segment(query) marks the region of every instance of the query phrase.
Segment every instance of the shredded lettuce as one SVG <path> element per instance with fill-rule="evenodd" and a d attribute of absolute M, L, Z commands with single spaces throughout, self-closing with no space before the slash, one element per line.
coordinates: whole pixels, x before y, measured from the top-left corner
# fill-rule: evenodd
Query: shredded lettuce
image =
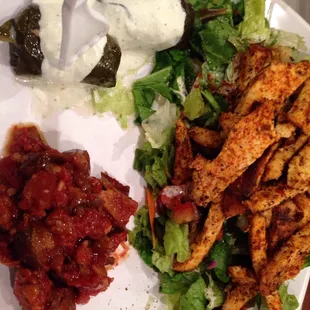
<path fill-rule="evenodd" d="M 206 301 L 204 294 L 204 292 L 206 288 L 206 284 L 203 278 L 199 277 L 197 281 L 191 285 L 186 294 L 180 297 L 180 310 L 193 310 L 191 309 L 199 310 L 203 310 L 205 309 Z"/>
<path fill-rule="evenodd" d="M 224 302 L 225 296 L 224 291 L 217 286 L 210 275 L 207 272 L 207 275 L 209 282 L 205 290 L 204 291 L 205 297 L 208 301 L 209 302 L 207 305 L 206 310 L 211 310 L 215 308 L 220 307 Z"/>
<path fill-rule="evenodd" d="M 120 123 L 123 128 L 127 128 L 127 117 L 134 114 L 135 110 L 134 105 L 134 99 L 131 91 L 122 85 L 121 81 L 118 80 L 116 86 L 113 88 L 98 88 L 94 89 L 92 95 L 95 112 L 100 113 L 104 113 L 110 111 L 116 116 Z"/>
<path fill-rule="evenodd" d="M 188 224 L 179 225 L 175 223 L 171 220 L 167 220 L 165 225 L 164 246 L 166 255 L 176 255 L 176 260 L 179 262 L 184 262 L 190 257 L 189 240 L 189 231 Z"/>
<path fill-rule="evenodd" d="M 270 38 L 266 43 L 267 47 L 268 45 L 272 45 L 287 46 L 298 51 L 307 51 L 307 47 L 305 41 L 305 39 L 297 34 L 288 32 L 281 30 L 275 29 L 271 28 L 273 29 L 270 29 Z"/>
<path fill-rule="evenodd" d="M 170 104 L 167 99 L 164 104 L 159 107 L 157 111 L 142 122 L 142 127 L 145 131 L 145 135 L 147 139 L 153 148 L 160 148 L 169 141 L 171 141 L 171 137 L 174 131 L 175 125 L 177 118 L 177 108 L 175 104 Z"/>
<path fill-rule="evenodd" d="M 287 285 L 284 284 L 280 286 L 279 291 L 280 296 L 282 304 L 282 309 L 285 310 L 295 310 L 299 307 L 299 303 L 296 297 L 296 296 L 288 294 L 288 289 Z"/>

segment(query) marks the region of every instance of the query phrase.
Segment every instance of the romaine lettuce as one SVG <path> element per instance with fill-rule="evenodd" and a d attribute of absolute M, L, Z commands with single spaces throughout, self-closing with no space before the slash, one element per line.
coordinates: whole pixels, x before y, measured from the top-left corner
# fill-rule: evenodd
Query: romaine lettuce
<path fill-rule="evenodd" d="M 145 131 L 145 135 L 147 139 L 153 148 L 158 148 L 162 147 L 166 143 L 171 141 L 171 137 L 174 131 L 175 125 L 177 118 L 177 108 L 175 104 L 170 104 L 167 99 L 164 104 L 159 107 L 157 111 L 142 122 L 142 127 Z"/>
<path fill-rule="evenodd" d="M 191 285 L 189 289 L 185 295 L 181 296 L 180 301 L 180 310 L 203 310 L 205 309 L 206 301 L 204 294 L 204 292 L 206 288 L 206 284 L 203 278 L 199 277 L 197 281 Z"/>
<path fill-rule="evenodd" d="M 166 255 L 176 255 L 176 260 L 179 262 L 183 262 L 187 260 L 190 256 L 189 241 L 189 231 L 188 224 L 179 225 L 175 223 L 171 220 L 167 220 L 165 225 L 164 246 Z"/>
<path fill-rule="evenodd" d="M 209 282 L 205 290 L 204 291 L 205 297 L 209 302 L 207 305 L 206 310 L 211 310 L 215 308 L 220 307 L 224 302 L 225 296 L 224 291 L 217 286 L 210 275 L 207 272 L 207 276 L 209 280 Z"/>
<path fill-rule="evenodd" d="M 282 309 L 285 310 L 295 310 L 299 307 L 299 303 L 296 297 L 296 296 L 288 294 L 288 289 L 287 285 L 284 284 L 280 286 L 279 291 L 280 296 L 282 304 Z"/>
<path fill-rule="evenodd" d="M 127 116 L 133 115 L 135 111 L 134 104 L 134 99 L 131 91 L 122 85 L 122 84 L 118 79 L 116 86 L 113 88 L 98 88 L 94 89 L 92 94 L 93 96 L 93 101 L 95 112 L 100 113 L 104 113 L 109 111 L 113 113 L 117 118 L 119 120 L 122 127 L 125 128 L 127 127 Z"/>
<path fill-rule="evenodd" d="M 239 30 L 242 40 L 248 40 L 259 43 L 268 40 L 270 36 L 270 29 L 268 24 L 265 18 L 265 0 L 244 0 L 245 12 L 244 20 L 239 24 Z"/>

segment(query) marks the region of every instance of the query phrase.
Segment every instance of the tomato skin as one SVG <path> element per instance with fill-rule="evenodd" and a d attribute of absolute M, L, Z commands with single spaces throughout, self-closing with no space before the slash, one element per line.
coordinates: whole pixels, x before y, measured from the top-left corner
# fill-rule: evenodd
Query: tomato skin
<path fill-rule="evenodd" d="M 188 202 L 184 203 L 180 203 L 176 205 L 173 209 L 173 218 L 176 224 L 183 224 L 198 220 L 200 216 L 199 212 L 196 206 L 191 202 Z"/>

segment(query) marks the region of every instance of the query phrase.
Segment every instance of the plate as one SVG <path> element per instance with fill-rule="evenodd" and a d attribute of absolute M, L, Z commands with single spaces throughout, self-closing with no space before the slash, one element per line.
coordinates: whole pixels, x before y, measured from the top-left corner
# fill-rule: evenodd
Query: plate
<path fill-rule="evenodd" d="M 41 128 L 49 144 L 53 147 L 62 151 L 76 148 L 88 150 L 91 158 L 92 175 L 99 175 L 101 170 L 105 170 L 123 183 L 130 185 L 131 189 L 130 195 L 142 205 L 144 197 L 144 182 L 140 175 L 132 169 L 134 154 L 141 133 L 133 124 L 129 124 L 129 129 L 125 131 L 121 129 L 114 117 L 108 114 L 103 117 L 93 116 L 80 116 L 72 110 L 67 110 L 55 113 L 49 117 L 41 119 L 33 114 L 32 109 L 34 98 L 31 89 L 16 82 L 8 65 L 9 61 L 8 44 L 0 44 L 0 146 L 5 143 L 7 131 L 11 125 L 20 122 L 36 122 Z M 128 258 L 115 269 L 110 271 L 109 275 L 115 278 L 107 292 L 101 294 L 93 299 L 86 306 L 78 306 L 78 309 L 87 310 L 105 309 L 122 310 L 133 309 L 137 310 L 144 309 L 164 309 L 158 290 L 158 280 L 156 275 L 151 269 L 144 265 L 134 250 L 131 250 Z M 268 0 L 268 14 L 272 27 L 295 32 L 307 38 L 307 44 L 310 48 L 310 26 L 295 12 L 283 2 L 279 0 L 275 1 Z M 0 265 L 0 309 L 13 310 L 20 310 L 18 303 L 12 292 L 9 269 Z M 307 286 L 310 276 L 310 268 L 301 272 L 299 276 L 290 282 L 289 288 L 290 292 L 296 295 L 301 304 L 306 292 Z M 1 4 L 0 22 L 5 20 L 30 1 L 22 0 L 9 0 Z"/>

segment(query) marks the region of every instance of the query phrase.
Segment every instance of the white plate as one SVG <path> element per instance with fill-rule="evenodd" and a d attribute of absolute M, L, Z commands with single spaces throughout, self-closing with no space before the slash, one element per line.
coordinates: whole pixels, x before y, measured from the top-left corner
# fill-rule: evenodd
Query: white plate
<path fill-rule="evenodd" d="M 12 124 L 20 122 L 36 122 L 42 129 L 50 145 L 61 150 L 76 148 L 86 149 L 90 153 L 93 175 L 98 175 L 103 168 L 119 180 L 131 186 L 131 196 L 142 204 L 144 195 L 144 182 L 140 175 L 132 169 L 134 153 L 140 134 L 139 130 L 133 126 L 127 131 L 121 130 L 115 119 L 110 114 L 102 118 L 96 116 L 82 117 L 69 110 L 55 114 L 45 119 L 39 119 L 34 116 L 31 109 L 33 98 L 31 90 L 17 83 L 14 78 L 8 65 L 9 61 L 8 44 L 0 44 L 0 146 L 5 142 L 7 130 Z M 157 277 L 152 270 L 144 265 L 134 250 L 132 250 L 127 260 L 108 274 L 116 278 L 107 291 L 92 299 L 89 304 L 77 308 L 85 310 L 116 309 L 131 309 L 140 310 L 144 309 L 152 297 L 153 301 L 149 309 L 165 309 L 160 301 L 161 297 L 158 293 L 158 282 Z M 271 22 L 272 27 L 293 31 L 306 37 L 308 46 L 310 47 L 310 26 L 296 13 L 281 1 L 272 1 Z M 21 309 L 12 292 L 8 268 L 0 266 L 0 310 L 16 310 Z M 305 294 L 310 275 L 310 270 L 305 270 L 294 280 L 290 282 L 290 292 L 297 296 L 301 305 Z M 1 1 L 0 22 L 11 16 L 22 6 L 30 1 L 24 0 Z"/>

